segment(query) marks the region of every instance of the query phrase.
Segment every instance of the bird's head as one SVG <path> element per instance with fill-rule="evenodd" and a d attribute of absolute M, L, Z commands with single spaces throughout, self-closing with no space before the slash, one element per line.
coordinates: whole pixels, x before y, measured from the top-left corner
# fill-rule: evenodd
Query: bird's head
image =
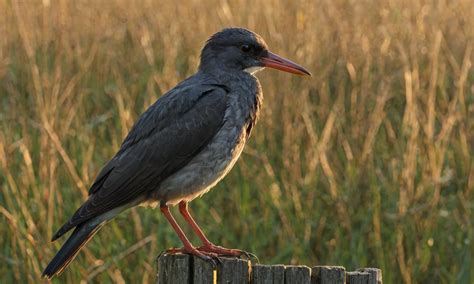
<path fill-rule="evenodd" d="M 269 51 L 267 45 L 261 36 L 253 32 L 243 28 L 226 28 L 211 36 L 205 45 L 202 51 L 201 56 L 200 70 L 205 71 L 216 71 L 224 69 L 227 71 L 245 71 L 252 74 L 260 70 L 265 67 L 273 68 L 287 72 L 302 75 L 310 75 L 309 71 L 297 64 L 289 60 L 283 58 Z"/>

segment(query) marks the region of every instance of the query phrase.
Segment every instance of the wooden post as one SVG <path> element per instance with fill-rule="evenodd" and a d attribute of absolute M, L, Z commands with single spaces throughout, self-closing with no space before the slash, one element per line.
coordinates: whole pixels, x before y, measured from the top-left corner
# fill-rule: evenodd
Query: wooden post
<path fill-rule="evenodd" d="M 186 255 L 178 254 L 171 256 L 163 255 L 158 258 L 158 284 L 173 284 L 190 283 L 190 256 Z"/>
<path fill-rule="evenodd" d="M 311 269 L 307 266 L 279 265 L 266 265 L 256 264 L 250 267 L 250 261 L 236 258 L 220 258 L 221 262 L 214 268 L 212 264 L 197 257 L 182 254 L 170 255 L 160 255 L 157 261 L 158 267 L 157 284 L 178 284 L 183 283 L 206 284 L 225 284 L 229 283 L 238 284 L 246 284 L 250 283 L 257 284 L 335 284 L 382 284 L 382 270 L 375 268 L 361 268 L 354 272 L 346 272 L 344 267 L 336 266 L 316 266 Z"/>
<path fill-rule="evenodd" d="M 252 272 L 251 283 L 256 284 L 284 284 L 285 278 L 284 280 L 284 275 L 285 267 L 282 265 L 262 265 L 259 264 L 252 266 Z"/>
<path fill-rule="evenodd" d="M 222 264 L 218 265 L 217 276 L 217 284 L 225 284 L 229 283 L 236 284 L 248 284 L 250 280 L 250 261 L 241 259 L 231 258 L 221 258 Z"/>
<path fill-rule="evenodd" d="M 210 263 L 197 257 L 192 257 L 193 262 L 190 266 L 192 274 L 192 279 L 194 280 L 190 283 L 212 283 L 212 284 L 216 283 L 217 276 L 217 272 Z M 173 257 L 171 256 L 166 256 L 169 257 Z"/>
<path fill-rule="evenodd" d="M 217 270 L 214 270 L 212 264 L 197 257 L 180 254 L 172 255 L 165 255 L 158 257 L 158 284 L 192 283 L 206 283 L 216 283 L 220 284 L 229 283 L 233 283 L 238 284 L 243 283 L 248 284 L 250 280 L 250 263 L 248 260 L 220 257 L 221 263 L 217 266 Z"/>
<path fill-rule="evenodd" d="M 311 271 L 309 267 L 305 266 L 296 266 L 288 265 L 290 266 L 278 265 L 262 265 L 258 264 L 253 266 L 252 267 L 252 272 L 251 283 L 256 284 L 310 284 L 311 278 Z"/>
<path fill-rule="evenodd" d="M 357 270 L 357 271 L 370 273 L 369 274 L 369 284 L 382 284 L 383 280 L 382 279 L 382 272 L 380 269 L 376 268 L 361 268 Z"/>
<path fill-rule="evenodd" d="M 356 272 L 347 272 L 346 275 L 346 283 L 349 284 L 369 284 L 370 273 L 366 272 L 354 271 Z"/>
<path fill-rule="evenodd" d="M 345 284 L 345 268 L 340 266 L 316 266 L 312 268 L 311 279 L 311 284 Z"/>
<path fill-rule="evenodd" d="M 311 270 L 309 267 L 305 266 L 285 266 L 285 284 L 310 284 L 311 282 Z"/>

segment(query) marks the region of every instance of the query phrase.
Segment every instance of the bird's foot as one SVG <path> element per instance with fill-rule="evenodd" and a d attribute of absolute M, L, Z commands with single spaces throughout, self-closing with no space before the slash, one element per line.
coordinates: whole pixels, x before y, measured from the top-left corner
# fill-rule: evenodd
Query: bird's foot
<path fill-rule="evenodd" d="M 219 246 L 212 244 L 207 244 L 197 248 L 200 252 L 208 253 L 212 253 L 218 256 L 233 256 L 241 258 L 247 258 L 245 259 L 250 260 L 253 258 L 257 260 L 257 264 L 259 261 L 257 257 L 253 254 L 242 250 L 236 249 L 230 249 Z"/>
<path fill-rule="evenodd" d="M 171 248 L 166 250 L 164 254 L 177 254 L 179 253 L 193 255 L 198 257 L 205 261 L 210 262 L 214 269 L 217 269 L 217 264 L 222 264 L 222 262 L 219 258 L 219 255 L 215 253 L 211 252 L 201 251 L 198 249 L 194 247 L 185 247 L 187 246 L 180 248 Z"/>

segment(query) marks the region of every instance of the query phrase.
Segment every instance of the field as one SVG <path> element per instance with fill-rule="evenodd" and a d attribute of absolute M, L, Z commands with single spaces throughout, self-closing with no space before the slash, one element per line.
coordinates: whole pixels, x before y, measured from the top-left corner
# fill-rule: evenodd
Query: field
<path fill-rule="evenodd" d="M 472 283 L 474 278 L 474 75 L 472 63 L 474 51 L 474 5 L 472 0 L 436 1 L 317 0 L 313 1 L 224 1 L 130 1 L 0 0 L 0 263 L 0 283 L 38 283 L 42 270 L 64 241 L 50 242 L 52 235 L 87 197 L 88 187 L 101 167 L 118 149 L 122 140 L 139 115 L 157 98 L 196 70 L 202 45 L 209 35 L 227 26 L 245 26 L 262 35 L 272 50 L 307 67 L 314 75 L 305 79 L 269 69 L 258 74 L 265 94 L 262 115 L 240 160 L 228 176 L 211 192 L 191 204 L 191 210 L 212 241 L 228 247 L 236 247 L 257 253 L 261 262 L 316 265 L 325 264 L 342 265 L 350 269 L 373 266 L 383 269 L 385 283 Z M 156 271 L 154 259 L 162 250 L 181 244 L 158 209 L 136 208 L 122 214 L 99 232 L 56 283 L 80 283 L 153 283 Z"/>

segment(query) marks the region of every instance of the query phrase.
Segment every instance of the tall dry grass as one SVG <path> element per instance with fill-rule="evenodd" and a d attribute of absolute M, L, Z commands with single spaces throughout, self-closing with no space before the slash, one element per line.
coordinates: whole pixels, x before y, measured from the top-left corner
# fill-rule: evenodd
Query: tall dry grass
<path fill-rule="evenodd" d="M 53 233 L 74 211 L 86 197 L 87 190 L 101 166 L 114 154 L 128 130 L 141 112 L 162 94 L 196 70 L 201 45 L 209 35 L 225 26 L 245 26 L 263 35 L 274 51 L 301 63 L 313 72 L 313 78 L 298 78 L 272 71 L 259 73 L 265 94 L 263 113 L 241 160 L 229 176 L 213 191 L 191 205 L 192 210 L 211 238 L 222 245 L 254 251 L 264 263 L 339 264 L 352 269 L 366 265 L 383 268 L 385 283 L 471 283 L 474 269 L 473 193 L 474 183 L 474 77 L 473 73 L 474 5 L 471 0 L 409 1 L 342 0 L 294 1 L 144 1 L 30 1 L 0 0 L 0 248 L 0 282 L 37 283 L 42 269 L 61 244 L 48 242 Z M 58 282 L 154 282 L 154 259 L 160 251 L 180 243 L 157 210 L 135 209 L 121 215 L 103 229 L 83 251 Z"/>

